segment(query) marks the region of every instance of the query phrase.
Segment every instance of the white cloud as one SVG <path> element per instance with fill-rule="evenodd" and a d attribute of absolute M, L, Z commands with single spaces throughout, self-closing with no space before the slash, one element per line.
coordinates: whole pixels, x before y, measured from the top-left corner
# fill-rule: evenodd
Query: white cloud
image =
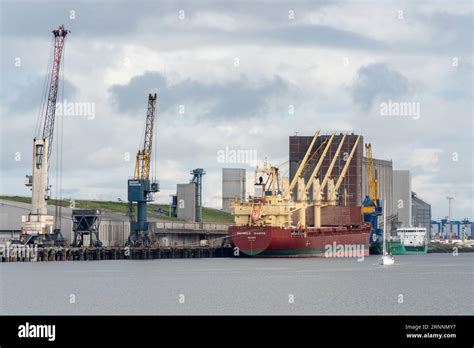
<path fill-rule="evenodd" d="M 413 167 L 421 167 L 423 171 L 431 172 L 435 172 L 439 171 L 439 156 L 443 151 L 440 149 L 436 149 L 425 148 L 421 149 L 413 149 L 409 159 L 410 162 Z"/>

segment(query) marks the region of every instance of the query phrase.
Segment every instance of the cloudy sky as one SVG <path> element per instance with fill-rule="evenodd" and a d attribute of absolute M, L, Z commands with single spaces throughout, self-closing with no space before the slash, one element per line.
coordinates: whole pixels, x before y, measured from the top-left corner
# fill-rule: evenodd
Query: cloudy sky
<path fill-rule="evenodd" d="M 471 1 L 191 1 L 1 1 L 1 86 L 0 99 L 1 121 L 1 194 L 29 195 L 23 184 L 23 176 L 31 172 L 31 149 L 41 102 L 51 43 L 51 30 L 62 23 L 71 31 L 66 44 L 64 71 L 64 88 L 60 87 L 59 100 L 90 107 L 93 112 L 59 116 L 56 125 L 64 140 L 56 134 L 50 183 L 56 185 L 56 150 L 62 142 L 63 161 L 62 196 L 87 199 L 126 199 L 126 178 L 133 174 L 133 160 L 143 135 L 148 91 L 156 91 L 159 95 L 155 154 L 157 158 L 155 169 L 162 188 L 156 200 L 167 203 L 177 184 L 189 181 L 191 168 L 203 167 L 207 172 L 204 181 L 204 204 L 221 208 L 221 167 L 243 167 L 252 172 L 252 165 L 237 163 L 221 163 L 218 154 L 223 151 L 246 150 L 276 165 L 288 160 L 288 135 L 311 135 L 318 127 L 325 133 L 335 130 L 363 133 L 365 141 L 373 144 L 374 157 L 393 160 L 394 169 L 408 169 L 412 172 L 414 192 L 431 204 L 434 219 L 447 215 L 447 196 L 454 196 L 454 218 L 473 217 L 473 6 Z M 397 115 L 396 107 L 411 105 L 405 115 Z M 382 112 L 383 105 L 391 105 L 389 114 Z"/>

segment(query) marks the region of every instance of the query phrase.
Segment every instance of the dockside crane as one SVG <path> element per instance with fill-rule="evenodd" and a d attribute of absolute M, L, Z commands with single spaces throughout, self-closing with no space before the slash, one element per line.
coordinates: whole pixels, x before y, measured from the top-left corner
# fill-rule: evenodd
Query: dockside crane
<path fill-rule="evenodd" d="M 335 206 L 337 202 L 337 194 L 340 187 L 346 175 L 353 157 L 358 145 L 361 135 L 359 135 L 356 140 L 353 146 L 348 158 L 347 157 L 346 162 L 339 176 L 337 181 L 334 185 L 334 182 L 331 178 L 329 187 L 331 188 L 328 192 L 328 197 L 327 197 L 329 204 Z"/>
<path fill-rule="evenodd" d="M 20 242 L 27 244 L 33 243 L 41 245 L 46 244 L 53 244 L 61 235 L 59 230 L 53 231 L 54 219 L 53 215 L 48 215 L 47 206 L 47 202 L 50 196 L 50 188 L 48 180 L 49 162 L 52 150 L 54 130 L 56 105 L 59 84 L 61 61 L 62 63 L 65 40 L 70 31 L 62 25 L 57 29 L 52 31 L 54 38 L 53 44 L 54 50 L 51 71 L 48 77 L 49 84 L 48 97 L 46 101 L 44 114 L 40 113 L 40 117 L 38 131 L 33 141 L 33 170 L 32 175 L 27 175 L 25 185 L 31 188 L 32 193 L 31 210 L 29 214 L 22 217 Z"/>
<path fill-rule="evenodd" d="M 365 144 L 367 163 L 366 161 L 366 166 L 368 181 L 368 194 L 362 203 L 362 212 L 364 221 L 372 224 L 371 240 L 371 253 L 380 253 L 382 240 L 382 229 L 379 228 L 378 223 L 378 217 L 382 215 L 382 207 L 379 198 L 379 183 L 375 176 L 375 169 L 373 161 L 371 143 Z"/>
<path fill-rule="evenodd" d="M 132 246 L 149 244 L 150 240 L 148 233 L 149 222 L 147 220 L 147 203 L 153 200 L 153 194 L 159 191 L 158 182 L 154 179 L 150 180 L 150 166 L 152 155 L 152 149 L 154 125 L 156 115 L 157 93 L 149 94 L 148 98 L 147 112 L 146 119 L 146 124 L 143 145 L 137 153 L 134 174 L 133 178 L 128 180 L 128 193 L 130 224 L 130 234 L 128 242 Z M 137 209 L 136 220 L 134 212 L 134 202 L 136 202 Z"/>

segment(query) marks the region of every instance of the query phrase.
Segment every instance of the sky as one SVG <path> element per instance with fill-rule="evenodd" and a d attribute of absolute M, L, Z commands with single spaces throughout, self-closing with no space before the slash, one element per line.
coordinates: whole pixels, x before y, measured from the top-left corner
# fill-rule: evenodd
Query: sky
<path fill-rule="evenodd" d="M 288 137 L 295 134 L 312 136 L 319 127 L 323 134 L 346 131 L 363 134 L 365 142 L 371 142 L 374 157 L 393 161 L 394 169 L 411 171 L 413 192 L 432 205 L 432 218 L 441 218 L 448 214 L 447 196 L 453 196 L 453 219 L 473 218 L 473 3 L 469 1 L 99 1 L 2 1 L 0 5 L 1 27 L 0 153 L 1 159 L 0 194 L 31 195 L 24 185 L 24 175 L 32 173 L 32 138 L 38 135 L 36 131 L 51 48 L 52 30 L 63 23 L 71 32 L 67 38 L 58 99 L 64 107 L 57 115 L 50 173 L 53 198 L 58 195 L 56 188 L 60 186 L 63 198 L 126 200 L 126 181 L 133 173 L 135 155 L 143 138 L 148 92 L 158 92 L 153 171 L 159 181 L 161 190 L 156 197 L 157 202 L 168 203 L 178 184 L 189 182 L 191 169 L 203 168 L 207 171 L 203 181 L 203 205 L 221 208 L 222 167 L 246 168 L 249 184 L 256 160 L 278 165 L 288 160 Z M 236 150 L 247 156 L 232 158 Z"/>

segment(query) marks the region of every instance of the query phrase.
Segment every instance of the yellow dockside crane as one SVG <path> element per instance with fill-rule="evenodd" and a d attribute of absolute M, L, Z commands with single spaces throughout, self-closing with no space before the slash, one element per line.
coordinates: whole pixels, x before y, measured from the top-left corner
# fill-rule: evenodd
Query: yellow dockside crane
<path fill-rule="evenodd" d="M 382 209 L 379 198 L 379 183 L 375 174 L 375 169 L 373 161 L 371 144 L 365 144 L 367 162 L 366 166 L 368 181 L 368 194 L 362 203 L 362 212 L 364 221 L 372 224 L 371 241 L 371 249 L 375 252 L 379 252 L 380 244 L 382 241 L 382 231 L 378 226 L 378 217 L 382 215 Z"/>

